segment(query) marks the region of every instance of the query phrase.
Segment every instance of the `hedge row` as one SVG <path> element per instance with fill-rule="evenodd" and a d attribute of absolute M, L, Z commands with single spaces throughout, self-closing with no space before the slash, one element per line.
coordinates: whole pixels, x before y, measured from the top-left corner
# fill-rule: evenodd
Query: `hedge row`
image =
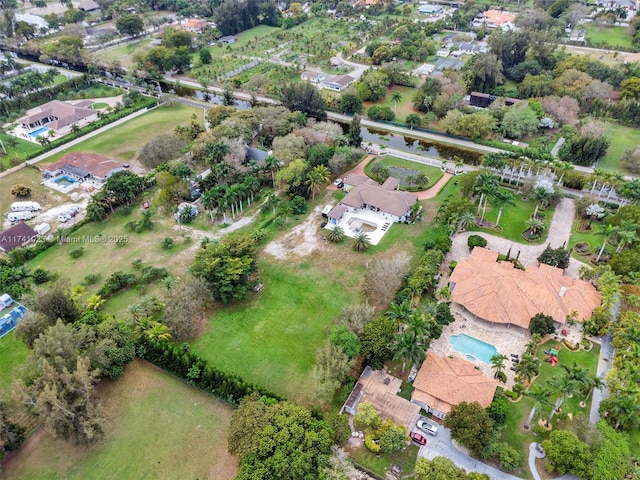
<path fill-rule="evenodd" d="M 207 392 L 212 394 L 233 406 L 238 406 L 240 401 L 246 396 L 255 392 L 262 396 L 271 397 L 281 402 L 284 398 L 262 387 L 247 382 L 238 375 L 222 371 L 211 365 L 203 358 L 189 351 L 189 344 L 181 346 L 166 341 L 162 341 L 141 337 L 138 342 L 137 351 L 138 356 L 147 360 L 159 367 L 179 377 L 187 382 Z"/>

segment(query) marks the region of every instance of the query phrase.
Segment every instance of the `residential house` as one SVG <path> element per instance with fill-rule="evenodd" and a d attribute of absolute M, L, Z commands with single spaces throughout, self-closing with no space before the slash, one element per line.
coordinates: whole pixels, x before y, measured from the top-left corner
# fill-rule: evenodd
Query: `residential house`
<path fill-rule="evenodd" d="M 26 115 L 16 121 L 26 130 L 31 130 L 45 127 L 59 135 L 63 135 L 69 133 L 74 125 L 81 127 L 98 119 L 98 111 L 89 108 L 94 102 L 87 100 L 72 102 L 54 100 L 32 109 L 28 110 Z"/>
<path fill-rule="evenodd" d="M 48 22 L 42 17 L 34 14 L 28 13 L 15 13 L 14 18 L 16 22 L 24 22 L 36 28 L 36 30 L 48 30 L 49 26 Z"/>
<path fill-rule="evenodd" d="M 496 100 L 496 96 L 480 92 L 474 92 L 476 91 L 470 93 L 469 101 L 470 105 L 475 107 L 484 108 L 488 107 Z"/>
<path fill-rule="evenodd" d="M 367 182 L 371 179 L 365 175 L 354 175 L 348 174 L 343 180 L 343 190 L 348 193 L 350 191 L 355 187 Z"/>
<path fill-rule="evenodd" d="M 441 5 L 429 4 L 425 4 L 423 5 L 422 5 L 417 9 L 418 13 L 424 14 L 431 15 L 438 13 L 439 13 L 445 8 Z"/>
<path fill-rule="evenodd" d="M 378 212 L 387 220 L 394 223 L 406 220 L 410 214 L 412 206 L 417 202 L 417 197 L 410 193 L 398 190 L 400 180 L 391 176 L 381 185 L 371 179 L 361 182 L 361 176 L 356 176 L 360 178 L 348 178 L 344 180 L 345 186 L 360 183 L 351 188 L 348 193 L 334 209 L 329 213 L 328 218 L 332 223 L 337 224 L 345 213 L 358 211 L 360 209 L 366 209 Z"/>
<path fill-rule="evenodd" d="M 362 373 L 351 393 L 342 407 L 340 413 L 346 412 L 352 415 L 356 415 L 358 405 L 363 402 L 371 403 L 379 414 L 384 418 L 388 418 L 396 424 L 404 426 L 409 431 L 415 423 L 420 413 L 420 406 L 399 396 L 398 393 L 402 384 L 401 380 L 381 370 L 373 370 L 368 365 Z"/>
<path fill-rule="evenodd" d="M 590 318 L 593 310 L 601 304 L 601 296 L 591 283 L 564 275 L 562 269 L 543 264 L 527 266 L 525 270 L 516 269 L 512 262 L 498 261 L 498 253 L 476 246 L 468 259 L 460 260 L 450 277 L 449 284 L 452 302 L 454 306 L 470 313 L 477 319 L 493 324 L 514 325 L 523 329 L 528 329 L 532 317 L 539 313 L 551 316 L 560 325 L 565 323 L 568 316 L 575 310 L 578 315 L 578 320 Z"/>
<path fill-rule="evenodd" d="M 308 81 L 315 84 L 321 83 L 326 78 L 324 74 L 317 72 L 304 71 L 301 75 L 301 79 L 304 81 Z"/>
<path fill-rule="evenodd" d="M 16 248 L 25 246 L 37 240 L 38 234 L 24 222 L 20 222 L 15 225 L 0 233 L 0 252 L 7 254 L 12 250 Z"/>
<path fill-rule="evenodd" d="M 450 44 L 454 52 L 460 52 L 461 54 L 474 55 L 480 53 L 486 53 L 486 47 L 472 43 L 468 42 L 454 42 Z"/>
<path fill-rule="evenodd" d="M 248 164 L 254 162 L 259 165 L 262 165 L 271 153 L 271 151 L 267 151 L 245 145 L 245 163 Z"/>
<path fill-rule="evenodd" d="M 515 29 L 514 20 L 515 22 L 515 16 L 507 12 L 493 9 L 490 9 L 478 15 L 472 23 L 473 26 L 478 27 L 485 26 L 491 29 L 499 28 L 506 31 Z"/>
<path fill-rule="evenodd" d="M 447 415 L 453 406 L 463 402 L 477 402 L 486 409 L 492 401 L 498 384 L 498 380 L 485 376 L 481 370 L 476 369 L 474 363 L 459 357 L 440 357 L 429 351 L 413 383 L 414 389 L 411 397 L 413 402 L 434 416 L 441 419 Z"/>
<path fill-rule="evenodd" d="M 77 9 L 88 13 L 91 12 L 99 11 L 100 10 L 100 6 L 93 0 L 81 0 L 77 7 L 76 6 Z"/>
<path fill-rule="evenodd" d="M 436 53 L 436 56 L 445 58 L 449 56 L 450 52 L 450 47 L 447 45 L 442 45 L 444 46 L 440 47 Z"/>
<path fill-rule="evenodd" d="M 343 76 L 338 76 L 331 79 L 331 80 L 324 83 L 324 88 L 340 92 L 350 84 L 354 82 L 356 79 L 348 75 L 341 75 Z"/>
<path fill-rule="evenodd" d="M 621 8 L 625 10 L 634 11 L 636 8 L 636 3 L 632 0 L 596 0 L 597 5 L 606 9 L 614 10 L 618 8 Z"/>
<path fill-rule="evenodd" d="M 78 152 L 73 152 L 67 154 L 57 161 L 49 165 L 43 166 L 43 177 L 50 178 L 62 174 L 67 175 L 79 181 L 92 180 L 103 183 L 112 175 L 117 172 L 124 170 L 124 166 L 120 163 L 97 154 L 84 153 Z"/>
<path fill-rule="evenodd" d="M 198 33 L 203 31 L 209 26 L 209 22 L 201 19 L 195 18 L 191 18 L 183 21 L 181 25 L 183 29 L 192 32 Z"/>

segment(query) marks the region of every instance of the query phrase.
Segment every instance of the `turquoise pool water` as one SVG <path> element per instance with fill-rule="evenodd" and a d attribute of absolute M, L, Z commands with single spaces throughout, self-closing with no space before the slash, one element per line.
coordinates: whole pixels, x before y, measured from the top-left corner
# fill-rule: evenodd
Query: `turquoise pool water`
<path fill-rule="evenodd" d="M 41 127 L 36 130 L 29 132 L 29 135 L 33 137 L 37 137 L 42 134 L 46 132 L 48 132 L 49 128 L 47 127 Z"/>
<path fill-rule="evenodd" d="M 459 334 L 457 335 L 450 335 L 448 339 L 451 344 L 456 351 L 464 354 L 470 360 L 476 359 L 488 364 L 492 363 L 491 362 L 490 358 L 498 353 L 496 349 L 493 345 L 464 334 Z"/>

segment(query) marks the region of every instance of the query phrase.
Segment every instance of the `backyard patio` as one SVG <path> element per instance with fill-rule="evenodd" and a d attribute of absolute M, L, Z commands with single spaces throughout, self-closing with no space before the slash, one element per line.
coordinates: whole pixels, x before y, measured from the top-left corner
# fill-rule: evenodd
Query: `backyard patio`
<path fill-rule="evenodd" d="M 390 220 L 386 219 L 383 213 L 375 212 L 367 209 L 360 208 L 345 213 L 337 224 L 330 222 L 324 228 L 331 230 L 338 226 L 343 230 L 345 235 L 351 238 L 355 238 L 363 232 L 367 235 L 372 245 L 377 245 L 393 224 Z"/>

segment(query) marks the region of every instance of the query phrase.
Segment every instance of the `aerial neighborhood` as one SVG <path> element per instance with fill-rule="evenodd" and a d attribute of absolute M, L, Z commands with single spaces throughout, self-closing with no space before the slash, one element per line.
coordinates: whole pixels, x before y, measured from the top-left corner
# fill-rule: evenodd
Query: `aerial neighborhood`
<path fill-rule="evenodd" d="M 11 480 L 50 478 L 80 479 L 451 480 L 640 480 L 640 23 L 635 2 L 626 0 L 497 2 L 434 0 L 313 0 L 306 2 L 263 0 L 60 0 L 0 0 L 0 478 Z"/>

